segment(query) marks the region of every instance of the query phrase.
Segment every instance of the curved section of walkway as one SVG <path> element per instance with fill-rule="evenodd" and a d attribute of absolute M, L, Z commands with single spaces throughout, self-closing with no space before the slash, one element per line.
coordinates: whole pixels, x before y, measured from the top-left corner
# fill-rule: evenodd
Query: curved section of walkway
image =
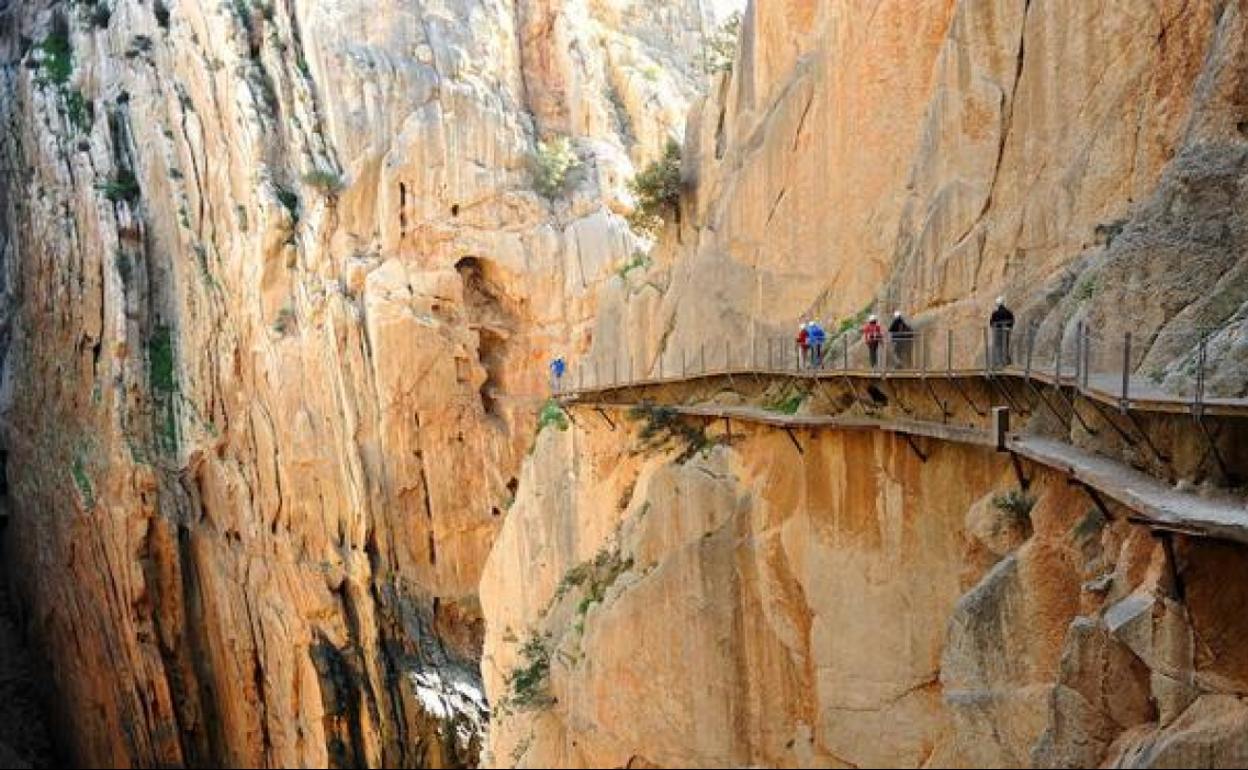
<path fill-rule="evenodd" d="M 1095 495 L 1103 495 L 1135 513 L 1132 520 L 1156 530 L 1179 532 L 1187 535 L 1225 539 L 1248 544 L 1248 505 L 1230 497 L 1212 498 L 1178 490 L 1121 462 L 1054 440 L 1035 436 L 1004 434 L 999 437 L 990 431 L 935 422 L 850 415 L 789 415 L 753 406 L 662 404 L 651 398 L 621 399 L 615 397 L 713 377 L 812 377 L 788 372 L 740 372 L 713 372 L 690 377 L 581 390 L 561 396 L 566 406 L 618 411 L 658 406 L 683 416 L 711 420 L 733 420 L 788 430 L 877 430 L 910 437 L 922 437 L 1006 451 L 1031 462 L 1060 472 Z M 845 377 L 878 380 L 880 375 L 855 373 L 819 374 L 812 376 Z"/>

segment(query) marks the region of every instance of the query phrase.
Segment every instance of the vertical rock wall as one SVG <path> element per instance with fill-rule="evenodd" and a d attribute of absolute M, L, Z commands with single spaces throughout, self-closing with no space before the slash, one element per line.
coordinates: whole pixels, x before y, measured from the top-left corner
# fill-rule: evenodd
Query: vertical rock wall
<path fill-rule="evenodd" d="M 475 762 L 487 709 L 477 671 L 482 622 L 476 592 L 479 572 L 515 486 L 549 352 L 585 346 L 598 284 L 633 253 L 635 241 L 618 214 L 633 164 L 657 153 L 704 79 L 693 60 L 714 13 L 701 3 L 567 2 L 283 0 L 116 0 L 85 2 L 7 2 L 0 14 L 0 189 L 4 311 L 3 437 L 9 482 L 8 560 L 55 688 L 55 702 L 70 755 L 87 764 L 283 766 L 454 765 Z M 569 135 L 583 166 L 552 201 L 533 193 L 531 161 L 538 139 Z"/>

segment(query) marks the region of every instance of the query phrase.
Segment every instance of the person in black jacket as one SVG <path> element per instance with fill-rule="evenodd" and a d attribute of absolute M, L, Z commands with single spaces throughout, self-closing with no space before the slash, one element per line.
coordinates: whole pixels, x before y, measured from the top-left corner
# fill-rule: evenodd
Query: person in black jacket
<path fill-rule="evenodd" d="M 1014 314 L 1006 307 L 1004 297 L 999 297 L 996 301 L 996 308 L 992 314 L 990 319 L 991 341 L 990 360 L 993 366 L 998 368 L 1006 366 L 1012 363 L 1010 344 L 1011 334 L 1015 324 Z"/>
<path fill-rule="evenodd" d="M 893 320 L 889 328 L 890 341 L 892 345 L 896 369 L 910 369 L 912 345 L 914 334 L 913 330 L 905 320 L 901 312 L 896 310 L 893 316 Z"/>

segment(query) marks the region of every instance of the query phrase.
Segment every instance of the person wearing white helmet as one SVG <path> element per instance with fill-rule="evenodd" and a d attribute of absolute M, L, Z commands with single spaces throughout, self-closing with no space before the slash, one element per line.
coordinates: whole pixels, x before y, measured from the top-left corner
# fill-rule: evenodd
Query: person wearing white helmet
<path fill-rule="evenodd" d="M 878 321 L 878 317 L 874 314 L 870 315 L 867 323 L 863 328 L 863 338 L 869 352 L 871 369 L 878 369 L 879 359 L 879 347 L 884 337 L 884 331 Z"/>
<path fill-rule="evenodd" d="M 1012 364 L 1010 345 L 1012 331 L 1015 325 L 1015 316 L 1006 306 L 1004 297 L 997 297 L 995 305 L 995 309 L 990 318 L 991 342 L 991 349 L 988 353 L 989 359 L 994 367 L 999 368 Z"/>
<path fill-rule="evenodd" d="M 905 320 L 900 310 L 893 313 L 893 321 L 888 330 L 896 366 L 900 369 L 910 368 L 910 362 L 914 332 L 912 328 Z"/>

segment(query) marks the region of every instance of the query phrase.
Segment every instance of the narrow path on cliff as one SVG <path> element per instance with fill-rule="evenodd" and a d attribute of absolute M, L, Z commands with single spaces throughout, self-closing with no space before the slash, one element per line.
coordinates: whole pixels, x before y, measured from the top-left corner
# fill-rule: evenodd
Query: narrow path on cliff
<path fill-rule="evenodd" d="M 1029 484 L 1022 460 L 1060 472 L 1087 491 L 1099 507 L 1107 497 L 1133 512 L 1133 519 L 1154 529 L 1248 543 L 1248 505 L 1228 492 L 1201 495 L 1175 487 L 1122 461 L 1075 446 L 1065 440 L 1011 430 L 1010 415 L 1041 416 L 1060 425 L 1067 435 L 1079 425 L 1090 435 L 1110 427 L 1132 444 L 1150 449 L 1163 459 L 1138 415 L 1154 413 L 1175 421 L 1188 411 L 1193 417 L 1191 429 L 1207 444 L 1206 455 L 1216 460 L 1229 484 L 1239 475 L 1228 466 L 1208 423 L 1221 427 L 1248 417 L 1248 400 L 1227 398 L 1195 404 L 1171 397 L 1156 389 L 1123 399 L 1096 387 L 1096 380 L 1076 369 L 1072 375 L 1041 374 L 1016 368 L 949 370 L 941 372 L 860 370 L 708 369 L 693 374 L 575 388 L 558 395 L 564 407 L 596 410 L 613 425 L 606 413 L 661 408 L 691 419 L 723 422 L 730 436 L 733 420 L 787 431 L 798 451 L 802 449 L 796 430 L 876 430 L 901 435 L 924 461 L 927 457 L 915 438 L 973 445 L 1011 454 L 1021 485 Z M 804 389 L 804 396 L 786 404 L 721 403 L 725 393 L 738 400 L 751 387 L 758 396 Z M 840 409 L 834 413 L 796 413 L 804 398 Z M 953 402 L 960 400 L 962 425 L 954 419 Z M 926 411 L 917 405 L 916 393 L 926 400 Z"/>

